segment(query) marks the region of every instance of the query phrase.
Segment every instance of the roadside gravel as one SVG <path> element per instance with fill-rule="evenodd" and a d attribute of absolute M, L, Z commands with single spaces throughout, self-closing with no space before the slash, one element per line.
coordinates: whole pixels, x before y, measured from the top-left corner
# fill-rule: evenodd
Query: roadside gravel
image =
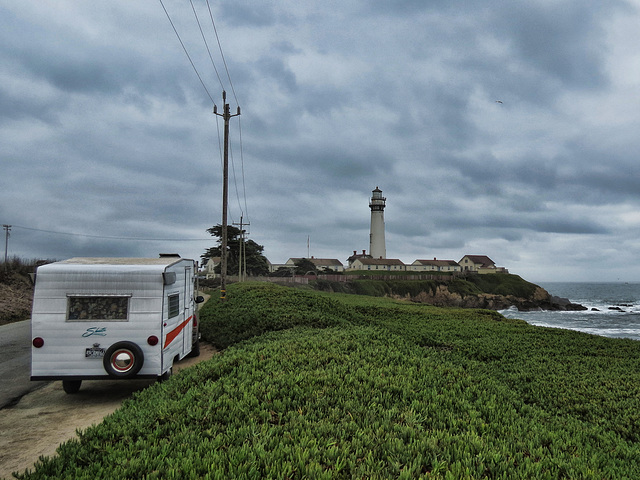
<path fill-rule="evenodd" d="M 76 437 L 76 430 L 83 430 L 102 421 L 104 417 L 112 413 L 134 392 L 153 384 L 156 380 L 133 380 L 129 381 L 84 381 L 78 394 L 68 395 L 63 391 L 61 382 L 56 381 L 24 396 L 16 405 L 0 410 L 0 478 L 12 478 L 13 471 L 22 473 L 27 469 L 31 469 L 40 456 L 53 456 L 60 444 Z M 210 358 L 218 352 L 211 345 L 201 341 L 200 357 L 186 358 L 174 365 L 174 374 L 185 368 Z"/>

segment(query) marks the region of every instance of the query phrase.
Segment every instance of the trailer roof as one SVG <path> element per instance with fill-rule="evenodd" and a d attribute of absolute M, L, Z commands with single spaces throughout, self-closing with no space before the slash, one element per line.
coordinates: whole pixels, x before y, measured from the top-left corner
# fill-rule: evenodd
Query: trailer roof
<path fill-rule="evenodd" d="M 189 260 L 174 256 L 170 257 L 150 258 L 113 257 L 76 257 L 54 263 L 61 264 L 92 265 L 162 265 L 167 266 L 178 262 L 182 260 Z"/>

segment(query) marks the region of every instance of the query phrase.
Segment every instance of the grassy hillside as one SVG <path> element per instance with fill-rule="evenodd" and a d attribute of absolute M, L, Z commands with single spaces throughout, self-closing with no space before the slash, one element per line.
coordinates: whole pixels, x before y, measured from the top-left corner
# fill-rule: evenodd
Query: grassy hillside
<path fill-rule="evenodd" d="M 394 275 L 389 275 L 388 279 L 382 280 L 358 279 L 347 282 L 338 282 L 321 279 L 311 283 L 319 290 L 343 293 L 349 293 L 374 296 L 387 296 L 394 295 L 401 296 L 416 297 L 422 292 L 435 292 L 439 285 L 444 285 L 451 293 L 458 294 L 463 297 L 484 294 L 511 296 L 526 299 L 531 299 L 540 287 L 523 279 L 519 275 L 507 274 L 495 274 L 479 275 L 475 274 L 462 277 L 451 277 L 449 281 L 429 280 L 397 280 Z"/>
<path fill-rule="evenodd" d="M 216 345 L 227 348 L 223 354 L 142 392 L 102 423 L 83 432 L 78 440 L 60 446 L 58 458 L 42 460 L 35 472 L 19 478 L 417 478 L 468 479 L 639 478 L 640 472 L 640 343 L 628 340 L 605 339 L 575 332 L 537 328 L 486 310 L 442 309 L 379 298 L 300 291 L 272 285 L 231 285 L 226 304 L 212 298 L 205 307 L 201 319 L 203 334 Z"/>

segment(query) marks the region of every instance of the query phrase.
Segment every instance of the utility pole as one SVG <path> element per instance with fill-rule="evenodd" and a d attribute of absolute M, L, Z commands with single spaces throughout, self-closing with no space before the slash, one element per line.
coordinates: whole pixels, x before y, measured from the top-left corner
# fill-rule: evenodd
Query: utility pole
<path fill-rule="evenodd" d="M 217 113 L 217 106 L 214 104 L 213 114 L 220 116 L 224 119 L 224 142 L 223 175 L 223 197 L 222 220 L 222 235 L 221 258 L 221 288 L 220 297 L 223 302 L 226 298 L 227 253 L 227 216 L 228 194 L 228 162 L 229 140 L 229 121 L 231 117 L 240 116 L 240 106 L 237 107 L 237 112 L 234 116 L 230 114 L 230 106 L 226 102 L 226 91 L 223 91 L 223 114 Z"/>
<path fill-rule="evenodd" d="M 3 224 L 3 228 L 5 229 L 5 247 L 4 262 L 5 272 L 9 271 L 8 270 L 8 239 L 10 235 L 11 225 L 5 224 Z"/>
<path fill-rule="evenodd" d="M 243 224 L 243 216 L 241 215 L 240 223 L 235 223 L 232 225 L 239 225 L 240 227 L 239 251 L 238 268 L 239 274 L 238 274 L 240 283 L 244 281 L 246 276 L 246 248 L 244 238 L 245 231 L 243 230 L 243 226 L 247 226 L 251 223 Z M 243 257 L 244 259 L 244 266 L 243 263 Z"/>

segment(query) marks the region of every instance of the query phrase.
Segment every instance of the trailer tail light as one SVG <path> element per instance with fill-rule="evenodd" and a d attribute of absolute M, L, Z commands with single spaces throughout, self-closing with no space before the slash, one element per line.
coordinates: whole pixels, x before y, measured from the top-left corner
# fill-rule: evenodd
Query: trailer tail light
<path fill-rule="evenodd" d="M 35 348 L 41 348 L 44 344 L 44 339 L 40 337 L 35 337 L 32 342 L 32 343 Z"/>
<path fill-rule="evenodd" d="M 158 344 L 159 340 L 157 336 L 153 335 L 148 337 L 147 342 L 149 345 L 154 346 Z"/>

